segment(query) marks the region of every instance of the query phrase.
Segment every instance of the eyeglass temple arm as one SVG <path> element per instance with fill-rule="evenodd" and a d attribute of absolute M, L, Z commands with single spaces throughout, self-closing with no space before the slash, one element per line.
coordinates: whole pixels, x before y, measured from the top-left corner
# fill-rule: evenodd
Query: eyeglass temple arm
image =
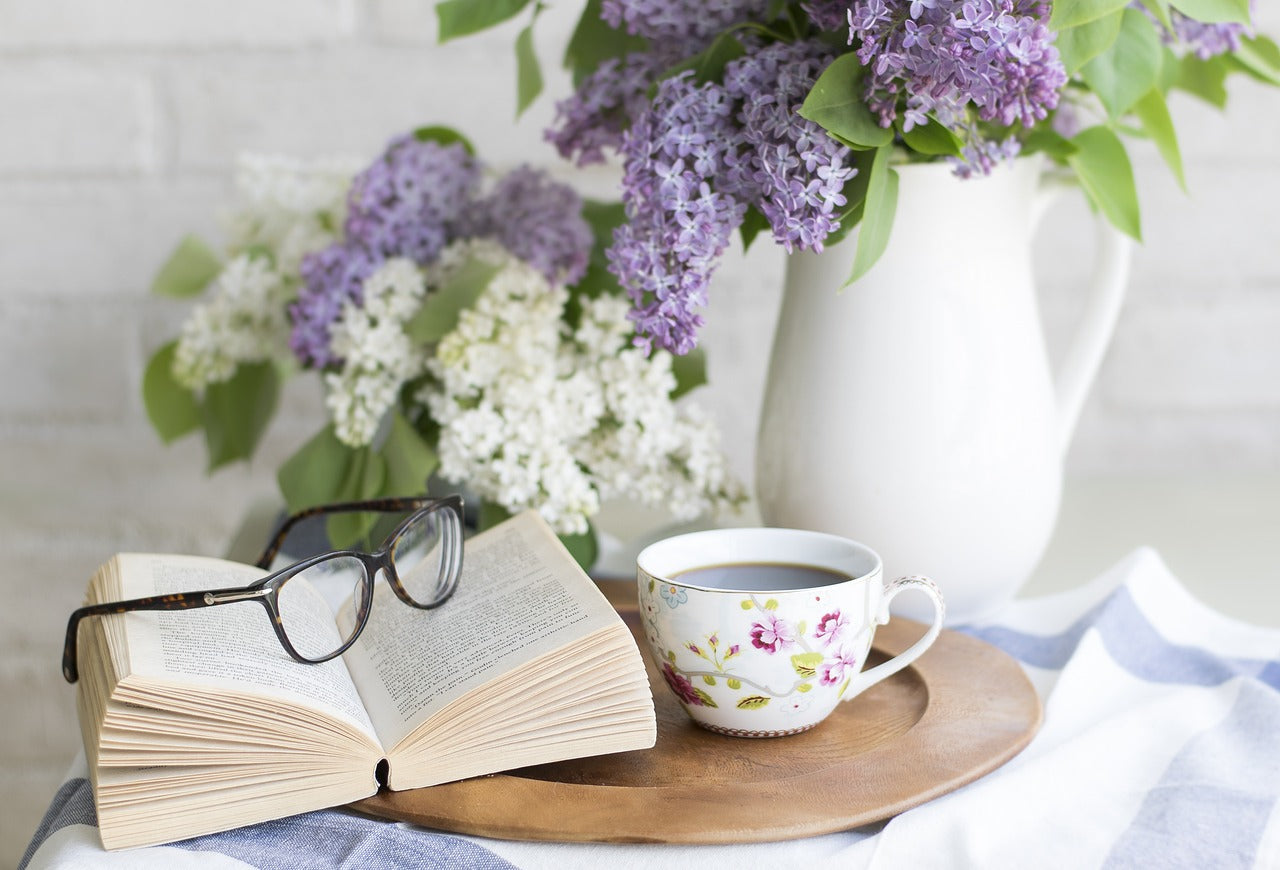
<path fill-rule="evenodd" d="M 78 626 L 83 619 L 91 616 L 117 614 L 138 611 L 168 611 L 207 607 L 261 598 L 270 594 L 270 588 L 240 587 L 206 590 L 140 598 L 116 602 L 109 602 L 81 607 L 72 613 L 68 622 L 62 664 L 63 675 L 68 682 L 75 683 L 78 679 L 77 648 Z"/>
<path fill-rule="evenodd" d="M 368 511 L 387 512 L 416 510 L 436 502 L 460 501 L 459 497 L 451 496 L 444 498 L 422 497 L 395 497 L 370 500 L 334 503 L 317 506 L 300 511 L 287 517 L 276 532 L 267 547 L 256 562 L 256 566 L 265 569 L 269 568 L 279 551 L 285 538 L 292 527 L 302 520 L 331 513 Z"/>

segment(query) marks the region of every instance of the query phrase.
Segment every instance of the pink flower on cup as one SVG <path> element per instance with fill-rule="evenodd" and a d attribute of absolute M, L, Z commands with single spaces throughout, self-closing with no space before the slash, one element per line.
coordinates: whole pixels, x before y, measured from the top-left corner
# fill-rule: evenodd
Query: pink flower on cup
<path fill-rule="evenodd" d="M 848 677 L 850 678 L 858 672 L 859 664 L 855 650 L 851 648 L 837 649 L 833 655 L 822 662 L 818 669 L 820 682 L 826 685 L 836 685 Z"/>
<path fill-rule="evenodd" d="M 787 648 L 795 643 L 796 635 L 794 627 L 788 622 L 778 617 L 773 612 L 766 612 L 762 622 L 754 623 L 750 633 L 753 646 L 772 654 Z"/>
<path fill-rule="evenodd" d="M 841 611 L 837 610 L 823 616 L 820 620 L 814 635 L 816 639 L 823 641 L 824 645 L 829 647 L 841 641 L 851 628 L 848 618 Z"/>
<path fill-rule="evenodd" d="M 662 670 L 664 679 L 677 696 L 685 703 L 700 706 L 706 705 L 688 678 L 676 672 L 670 663 L 664 662 Z"/>

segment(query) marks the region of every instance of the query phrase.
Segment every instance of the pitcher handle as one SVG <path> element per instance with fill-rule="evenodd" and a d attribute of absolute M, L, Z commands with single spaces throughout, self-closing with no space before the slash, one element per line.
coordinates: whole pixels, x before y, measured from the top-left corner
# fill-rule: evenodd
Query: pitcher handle
<path fill-rule="evenodd" d="M 1096 247 L 1094 267 L 1088 281 L 1086 298 L 1079 326 L 1056 374 L 1057 415 L 1059 453 L 1065 453 L 1092 383 L 1097 373 L 1113 334 L 1128 282 L 1131 246 L 1131 240 L 1100 215 L 1095 217 Z M 1033 225 L 1035 225 L 1061 193 L 1077 186 L 1058 175 L 1047 174 L 1042 179 L 1033 210 Z"/>
<path fill-rule="evenodd" d="M 890 618 L 890 601 L 903 591 L 916 590 L 923 592 L 930 598 L 934 606 L 934 618 L 927 632 L 909 648 L 885 662 L 862 672 L 852 679 L 842 696 L 842 700 L 850 700 L 864 690 L 905 668 L 917 659 L 933 644 L 942 629 L 945 616 L 945 604 L 939 587 L 929 578 L 917 575 L 899 578 L 886 585 L 876 618 L 877 624 L 883 625 L 888 623 Z"/>

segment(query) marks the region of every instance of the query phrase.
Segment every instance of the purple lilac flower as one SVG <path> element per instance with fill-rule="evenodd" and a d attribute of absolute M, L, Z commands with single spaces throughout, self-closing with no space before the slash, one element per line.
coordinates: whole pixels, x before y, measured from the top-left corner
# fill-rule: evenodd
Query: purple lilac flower
<path fill-rule="evenodd" d="M 580 166 L 603 162 L 605 148 L 620 150 L 623 133 L 630 123 L 648 104 L 648 88 L 665 65 L 659 56 L 651 53 L 634 53 L 623 59 L 608 59 L 583 80 L 572 95 L 557 103 L 555 122 L 545 133 L 546 140 L 552 143 L 563 158 L 572 159 Z"/>
<path fill-rule="evenodd" d="M 690 72 L 661 81 L 652 104 L 636 119 L 623 138 L 623 197 L 629 221 L 616 230 L 608 255 L 610 267 L 631 296 L 639 346 L 650 348 L 655 344 L 680 355 L 695 347 L 708 284 L 733 231 L 741 223 L 750 204 L 767 217 L 775 239 L 789 251 L 797 248 L 820 250 L 827 235 L 839 226 L 838 208 L 846 203 L 841 189 L 855 170 L 846 164 L 850 152 L 814 123 L 799 117 L 796 110 L 835 50 L 819 42 L 791 44 L 779 43 L 755 50 L 725 66 L 724 83 L 695 84 Z"/>
<path fill-rule="evenodd" d="M 969 141 L 961 173 L 988 172 L 996 160 L 1016 153 L 1017 141 L 984 142 L 974 120 L 1030 126 L 1043 119 L 1056 107 L 1067 76 L 1047 25 L 1050 9 L 1047 0 L 855 0 L 850 10 L 850 40 L 859 42 L 858 57 L 868 69 L 866 97 L 882 126 L 891 126 L 902 106 L 903 126 L 907 131 L 933 117 Z"/>
<path fill-rule="evenodd" d="M 383 156 L 354 178 L 348 198 L 348 216 L 344 227 L 347 240 L 386 257 L 404 256 L 423 264 L 434 260 L 446 244 L 450 222 L 463 212 L 463 205 L 473 198 L 480 181 L 480 164 L 459 143 L 443 146 L 433 141 L 419 141 L 411 133 L 393 139 Z"/>
<path fill-rule="evenodd" d="M 1250 24 L 1228 23 L 1205 23 L 1186 16 L 1175 9 L 1170 11 L 1170 17 L 1173 24 L 1173 32 L 1167 31 L 1141 2 L 1131 2 L 1131 6 L 1147 13 L 1158 26 L 1164 41 L 1168 44 L 1182 47 L 1203 61 L 1213 57 L 1238 50 L 1241 46 L 1241 39 L 1255 35 L 1252 23 L 1256 15 L 1256 0 L 1250 0 Z"/>
<path fill-rule="evenodd" d="M 626 28 L 629 33 L 647 38 L 656 44 L 666 44 L 675 42 L 703 44 L 733 24 L 754 19 L 764 14 L 768 6 L 768 0 L 602 0 L 602 18 L 614 29 Z"/>
<path fill-rule="evenodd" d="M 330 325 L 340 316 L 345 302 L 363 303 L 363 283 L 387 258 L 407 257 L 424 266 L 434 261 L 447 244 L 463 237 L 494 237 L 516 256 L 533 265 L 553 282 L 573 283 L 583 276 L 594 237 L 581 214 L 581 201 L 570 187 L 551 181 L 537 171 L 523 166 L 500 179 L 488 195 L 479 196 L 481 165 L 459 144 L 443 146 L 431 141 L 421 142 L 410 134 L 393 139 L 384 154 L 352 180 L 343 240 L 304 257 L 299 270 L 302 281 L 297 300 L 289 309 L 292 326 L 290 348 L 304 365 L 323 368 L 342 362 L 330 350 Z"/>
<path fill-rule="evenodd" d="M 765 13 L 768 0 L 603 0 L 602 19 L 612 27 L 649 39 L 647 50 L 628 55 L 625 59 L 608 59 L 581 82 L 571 96 L 557 104 L 555 120 L 545 135 L 565 159 L 574 159 L 579 166 L 603 161 L 605 148 L 621 150 L 623 132 L 649 105 L 649 91 L 663 71 L 704 50 L 719 33 L 735 24 L 751 20 Z"/>
<path fill-rule="evenodd" d="M 637 324 L 640 346 L 650 347 L 650 340 L 677 353 L 687 353 L 696 344 L 696 332 L 703 322 L 697 310 L 705 305 L 708 280 L 733 231 L 744 218 L 745 205 L 730 195 L 713 190 L 710 184 L 740 140 L 723 87 L 712 83 L 696 86 L 690 73 L 663 80 L 649 109 L 625 133 L 623 145 L 624 165 L 623 198 L 629 220 L 615 230 L 614 241 L 607 253 L 611 268 L 633 300 L 632 320 Z"/>
<path fill-rule="evenodd" d="M 322 368 L 339 361 L 331 354 L 329 326 L 340 316 L 344 302 L 350 300 L 358 304 L 363 301 L 362 282 L 376 269 L 380 260 L 361 245 L 335 244 L 322 250 L 304 255 L 299 270 L 303 281 L 296 301 L 288 308 L 293 327 L 290 338 L 290 347 L 302 364 Z"/>
<path fill-rule="evenodd" d="M 801 8 L 815 26 L 821 29 L 830 31 L 843 30 L 847 25 L 850 0 L 809 0 L 800 4 Z"/>
<path fill-rule="evenodd" d="M 741 103 L 738 115 L 746 148 L 733 158 L 725 179 L 726 190 L 756 205 L 770 222 L 775 240 L 789 252 L 798 249 L 822 251 L 825 237 L 840 226 L 836 211 L 847 202 L 841 191 L 846 181 L 856 173 L 846 162 L 851 151 L 829 136 L 818 124 L 798 116 L 799 109 L 814 82 L 835 54 L 823 42 L 775 43 L 727 65 L 723 82 L 730 98 Z"/>
<path fill-rule="evenodd" d="M 575 284 L 586 271 L 589 253 L 594 241 L 590 227 L 582 216 L 582 200 L 570 186 L 551 181 L 543 172 L 522 165 L 499 180 L 488 194 L 469 208 L 463 234 L 473 237 L 492 237 L 514 255 L 535 267 L 554 283 Z"/>

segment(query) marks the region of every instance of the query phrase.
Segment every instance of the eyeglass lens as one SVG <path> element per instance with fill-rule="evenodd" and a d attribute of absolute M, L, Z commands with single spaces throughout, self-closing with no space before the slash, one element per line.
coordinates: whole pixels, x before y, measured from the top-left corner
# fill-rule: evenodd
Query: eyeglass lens
<path fill-rule="evenodd" d="M 450 563 L 459 544 L 459 530 L 456 514 L 451 510 L 442 507 L 416 515 L 397 537 L 392 545 L 391 556 L 392 568 L 409 597 L 420 605 L 431 606 L 448 597 L 457 578 L 457 572 Z"/>
<path fill-rule="evenodd" d="M 335 626 L 337 612 L 350 600 L 357 609 L 361 606 L 364 584 L 370 582 L 363 562 L 354 556 L 335 554 L 303 569 L 284 582 L 278 589 L 278 604 L 282 629 L 296 651 L 305 659 L 323 659 L 344 646 L 355 629 L 354 621 L 344 620 L 345 628 Z"/>

